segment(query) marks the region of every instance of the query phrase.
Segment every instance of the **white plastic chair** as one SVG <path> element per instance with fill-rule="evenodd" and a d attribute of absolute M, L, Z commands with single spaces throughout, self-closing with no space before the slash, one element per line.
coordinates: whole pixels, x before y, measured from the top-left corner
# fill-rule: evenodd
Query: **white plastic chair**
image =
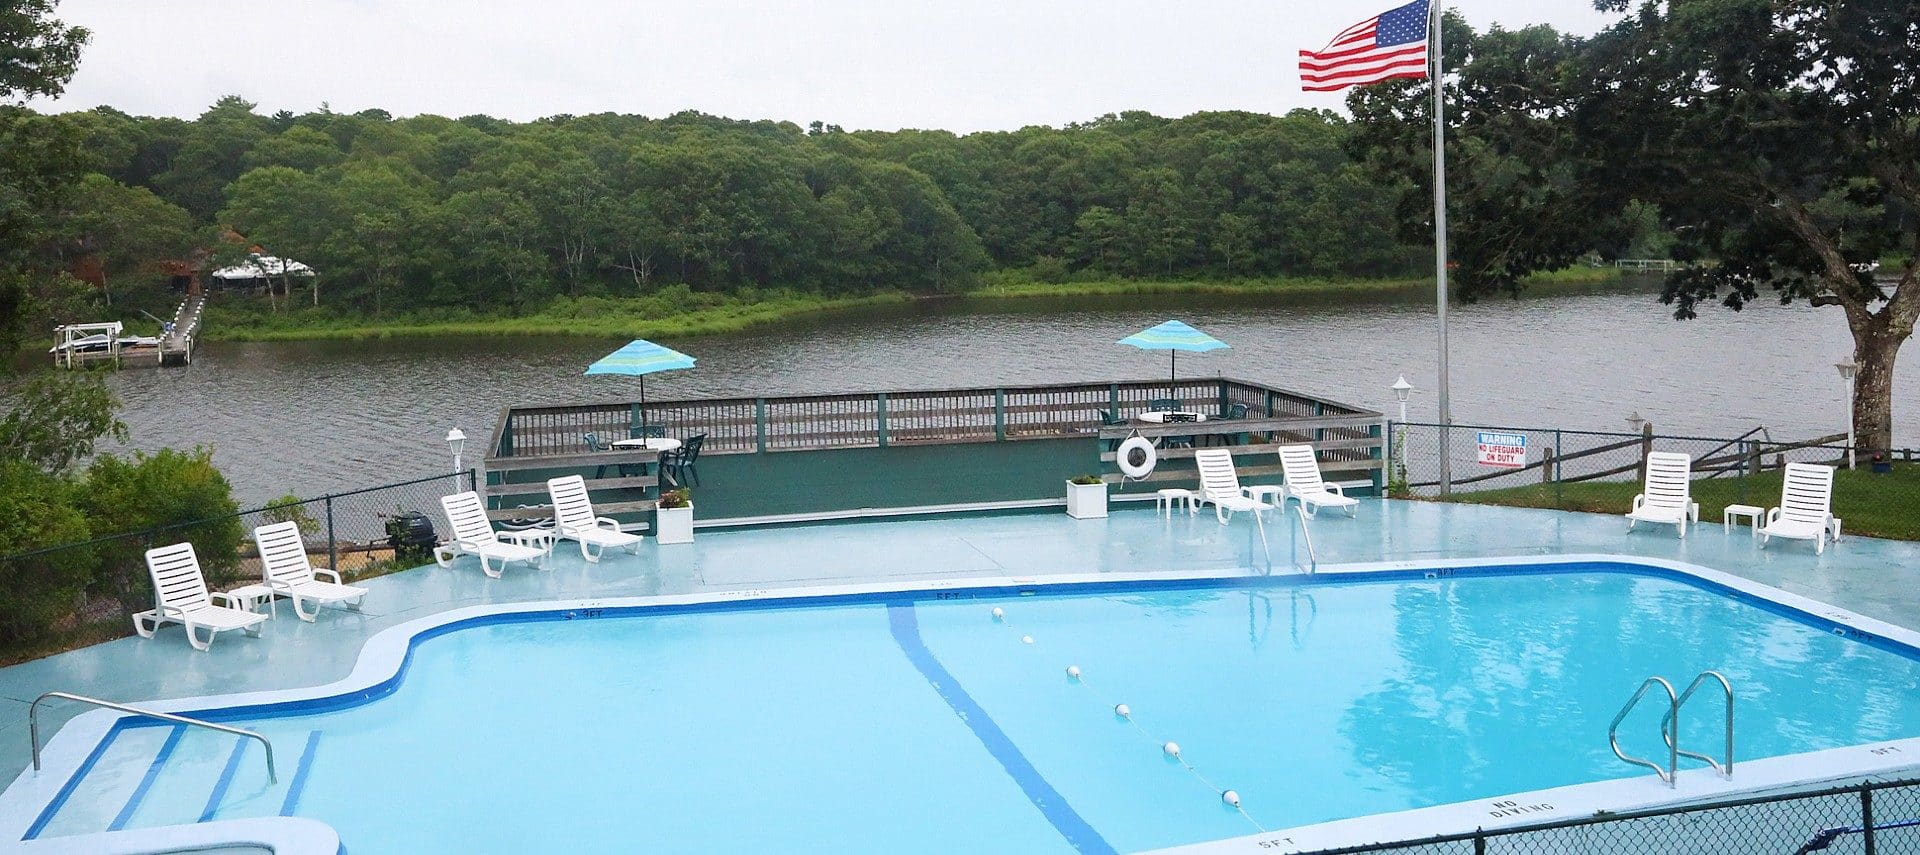
<path fill-rule="evenodd" d="M 274 594 L 285 594 L 291 598 L 296 615 L 305 621 L 313 622 L 321 605 L 339 603 L 358 611 L 366 594 L 366 589 L 341 584 L 341 578 L 335 570 L 312 568 L 297 521 L 288 521 L 254 528 L 253 535 L 262 563 L 263 582 Z M 331 576 L 331 582 L 318 579 L 320 575 Z M 302 606 L 307 603 L 314 604 L 311 612 Z"/>
<path fill-rule="evenodd" d="M 472 555 L 479 559 L 483 573 L 492 578 L 501 578 L 508 563 L 516 561 L 532 564 L 545 556 L 547 551 L 535 547 L 500 541 L 487 516 L 483 503 L 475 491 L 461 493 L 442 497 L 441 504 L 452 529 L 452 539 L 448 544 L 435 548 L 435 559 L 440 566 L 447 567 L 460 555 Z M 498 561 L 500 566 L 496 569 L 489 564 L 489 558 Z"/>
<path fill-rule="evenodd" d="M 1346 496 L 1339 485 L 1325 483 L 1319 468 L 1315 450 L 1309 445 L 1287 445 L 1277 449 L 1283 470 L 1285 491 L 1282 502 L 1288 497 L 1299 499 L 1306 519 L 1314 518 L 1319 508 L 1328 506 L 1344 508 L 1351 518 L 1357 515 L 1358 499 Z"/>
<path fill-rule="evenodd" d="M 1760 528 L 1761 546 L 1765 547 L 1770 537 L 1810 540 L 1816 541 L 1816 554 L 1823 552 L 1826 540 L 1830 535 L 1837 543 L 1841 521 L 1830 512 L 1835 467 L 1815 464 L 1792 463 L 1786 466 L 1781 504 L 1767 512 L 1765 524 Z"/>
<path fill-rule="evenodd" d="M 1675 525 L 1680 538 L 1685 538 L 1689 522 L 1698 524 L 1700 506 L 1690 498 L 1691 460 L 1687 454 L 1674 452 L 1651 452 L 1647 454 L 1643 492 L 1633 498 L 1630 510 L 1625 516 L 1629 519 L 1629 532 L 1638 521 Z"/>
<path fill-rule="evenodd" d="M 621 530 L 617 521 L 611 518 L 596 516 L 582 477 L 577 475 L 551 479 L 547 482 L 554 509 L 555 532 L 558 537 L 576 540 L 586 561 L 597 562 L 608 548 L 625 548 L 636 555 L 644 538 Z"/>
<path fill-rule="evenodd" d="M 256 638 L 267 615 L 232 607 L 237 601 L 220 592 L 209 592 L 193 546 L 189 541 L 145 551 L 145 559 L 155 588 L 156 608 L 132 616 L 136 633 L 144 638 L 153 638 L 160 624 L 179 623 L 184 626 L 189 642 L 196 650 L 207 651 L 218 632 L 239 629 Z M 206 630 L 206 640 L 201 640 L 198 630 Z"/>
<path fill-rule="evenodd" d="M 1202 449 L 1194 451 L 1194 458 L 1200 477 L 1199 501 L 1215 505 L 1217 519 L 1224 526 L 1234 512 L 1245 511 L 1254 513 L 1257 520 L 1261 512 L 1275 509 L 1274 505 L 1253 498 L 1247 489 L 1240 486 L 1230 450 L 1225 449 Z"/>

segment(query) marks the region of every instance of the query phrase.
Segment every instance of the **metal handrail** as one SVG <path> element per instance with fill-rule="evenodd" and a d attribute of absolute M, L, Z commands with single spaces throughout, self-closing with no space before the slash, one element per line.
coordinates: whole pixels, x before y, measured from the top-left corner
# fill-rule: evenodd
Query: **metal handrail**
<path fill-rule="evenodd" d="M 1308 564 L 1303 567 L 1297 562 L 1297 551 L 1295 555 L 1295 567 L 1309 574 L 1317 572 L 1317 559 L 1308 524 L 1309 517 L 1306 512 L 1304 503 L 1295 506 L 1297 527 L 1302 538 L 1305 542 L 1308 556 Z M 1283 507 L 1285 503 L 1284 497 L 1282 503 Z"/>
<path fill-rule="evenodd" d="M 1662 677 L 1654 676 L 1646 679 L 1613 719 L 1608 728 L 1610 746 L 1618 758 L 1629 763 L 1653 769 L 1662 781 L 1668 783 L 1670 787 L 1676 785 L 1677 762 L 1679 753 L 1674 732 L 1677 728 L 1677 699 L 1672 685 Z M 1628 755 L 1618 746 L 1617 729 L 1620 724 L 1652 686 L 1656 685 L 1664 688 L 1669 704 L 1668 716 L 1662 722 L 1663 732 L 1669 751 L 1669 763 L 1666 769 L 1649 760 Z"/>
<path fill-rule="evenodd" d="M 49 698 L 59 698 L 184 725 L 201 727 L 257 740 L 263 745 L 270 782 L 277 783 L 277 776 L 272 745 L 267 738 L 256 732 L 162 712 L 144 709 L 84 696 L 57 691 L 50 691 L 42 694 L 30 704 L 29 721 L 33 766 L 36 771 L 41 770 L 41 745 L 38 735 L 37 713 L 40 703 Z"/>
<path fill-rule="evenodd" d="M 1731 780 L 1734 761 L 1734 694 L 1729 681 L 1717 671 L 1708 670 L 1700 673 L 1678 697 L 1669 716 L 1677 718 L 1679 710 L 1702 685 L 1710 678 L 1718 682 L 1723 690 L 1725 702 L 1725 765 L 1723 766 L 1707 755 L 1674 748 L 1678 754 L 1706 762 L 1724 777 Z M 1662 720 L 1663 736 L 1671 732 L 1677 736 L 1677 721 L 1671 728 L 1667 728 L 1667 722 Z"/>

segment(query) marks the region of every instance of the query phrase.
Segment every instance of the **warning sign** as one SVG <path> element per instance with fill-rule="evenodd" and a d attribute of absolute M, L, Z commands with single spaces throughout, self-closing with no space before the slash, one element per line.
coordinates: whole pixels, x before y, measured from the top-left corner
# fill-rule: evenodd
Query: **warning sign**
<path fill-rule="evenodd" d="M 1506 468 L 1520 468 L 1526 466 L 1526 437 L 1523 433 L 1477 432 L 1477 463 L 1488 466 Z"/>

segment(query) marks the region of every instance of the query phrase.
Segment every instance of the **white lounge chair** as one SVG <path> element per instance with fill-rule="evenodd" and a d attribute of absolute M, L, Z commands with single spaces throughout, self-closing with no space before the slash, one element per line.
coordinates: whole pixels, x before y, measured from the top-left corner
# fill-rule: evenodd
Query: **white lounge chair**
<path fill-rule="evenodd" d="M 1647 454 L 1643 492 L 1633 498 L 1630 511 L 1625 515 L 1629 520 L 1629 532 L 1638 521 L 1676 525 L 1679 537 L 1685 538 L 1689 522 L 1698 524 L 1699 504 L 1690 499 L 1691 459 L 1687 454 L 1672 452 L 1651 452 Z"/>
<path fill-rule="evenodd" d="M 643 540 L 640 536 L 624 532 L 613 518 L 596 516 L 582 477 L 577 475 L 551 479 L 547 483 L 554 510 L 555 532 L 558 537 L 576 540 L 586 561 L 597 562 L 608 548 L 627 548 L 636 555 Z"/>
<path fill-rule="evenodd" d="M 1217 519 L 1224 525 L 1231 519 L 1232 513 L 1240 511 L 1253 512 L 1257 521 L 1261 512 L 1275 509 L 1274 505 L 1254 499 L 1246 489 L 1240 486 L 1230 450 L 1224 449 L 1201 449 L 1194 452 L 1194 459 L 1199 472 L 1200 482 L 1199 501 L 1215 505 Z"/>
<path fill-rule="evenodd" d="M 1320 507 L 1339 507 L 1345 509 L 1350 517 L 1357 516 L 1358 499 L 1346 496 L 1339 485 L 1325 483 L 1319 468 L 1315 450 L 1309 445 L 1289 445 L 1278 448 L 1278 453 L 1283 469 L 1285 491 L 1281 503 L 1289 496 L 1299 500 L 1306 518 L 1313 519 Z"/>
<path fill-rule="evenodd" d="M 1830 536 L 1838 542 L 1841 520 L 1831 514 L 1832 485 L 1835 473 L 1834 467 L 1815 464 L 1791 463 L 1786 466 L 1781 505 L 1768 511 L 1765 522 L 1759 531 L 1762 549 L 1770 537 L 1815 540 L 1817 554 L 1823 552 L 1826 539 Z"/>
<path fill-rule="evenodd" d="M 460 555 L 472 555 L 479 559 L 483 573 L 492 578 L 501 578 L 507 564 L 516 561 L 532 564 L 547 555 L 545 549 L 501 541 L 492 526 L 481 500 L 475 491 L 461 493 L 442 497 L 441 504 L 454 533 L 449 543 L 435 549 L 435 559 L 440 566 L 447 567 Z M 489 564 L 489 559 L 500 562 L 498 570 Z"/>
<path fill-rule="evenodd" d="M 167 623 L 181 623 L 185 628 L 189 642 L 196 650 L 209 650 L 214 637 L 221 631 L 240 629 L 253 636 L 259 636 L 261 622 L 267 619 L 267 615 L 232 607 L 237 601 L 222 593 L 209 592 L 193 546 L 189 541 L 146 551 L 145 558 L 155 589 L 155 609 L 132 615 L 136 633 L 144 638 L 152 638 L 160 625 Z M 201 640 L 198 630 L 206 630 L 206 640 Z"/>
<path fill-rule="evenodd" d="M 297 521 L 288 521 L 254 528 L 253 535 L 261 559 L 264 585 L 275 594 L 283 594 L 291 598 L 295 614 L 305 621 L 314 622 L 320 605 L 342 603 L 351 609 L 358 610 L 366 594 L 366 589 L 341 584 L 341 578 L 335 570 L 313 568 L 309 562 L 306 548 Z M 331 581 L 324 581 L 316 577 L 324 574 L 331 577 Z M 314 605 L 311 612 L 302 607 L 306 602 Z"/>

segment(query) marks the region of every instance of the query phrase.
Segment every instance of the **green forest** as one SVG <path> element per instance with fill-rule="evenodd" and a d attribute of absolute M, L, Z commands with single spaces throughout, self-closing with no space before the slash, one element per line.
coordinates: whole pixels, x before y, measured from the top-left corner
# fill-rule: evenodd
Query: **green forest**
<path fill-rule="evenodd" d="M 996 270 L 1050 283 L 1076 276 L 1232 279 L 1254 277 L 1374 277 L 1417 274 L 1424 255 L 1397 239 L 1395 206 L 1408 185 L 1373 175 L 1347 155 L 1348 121 L 1327 111 L 1201 113 L 1175 120 L 1133 112 L 1065 126 L 958 135 L 942 131 L 848 132 L 830 125 L 734 120 L 691 112 L 660 118 L 603 114 L 514 123 L 482 116 L 394 118 L 381 111 L 260 114 L 249 102 L 229 96 L 193 120 L 135 117 L 107 108 L 35 118 L 77 142 L 83 180 L 66 196 L 44 244 L 48 264 L 101 279 L 46 296 L 49 310 L 163 303 L 164 262 L 231 263 L 253 250 L 310 263 L 321 276 L 278 283 L 260 306 L 320 318 L 512 316 L 547 310 L 557 301 L 599 297 L 656 297 L 705 306 L 810 295 L 828 298 L 966 292 Z"/>

